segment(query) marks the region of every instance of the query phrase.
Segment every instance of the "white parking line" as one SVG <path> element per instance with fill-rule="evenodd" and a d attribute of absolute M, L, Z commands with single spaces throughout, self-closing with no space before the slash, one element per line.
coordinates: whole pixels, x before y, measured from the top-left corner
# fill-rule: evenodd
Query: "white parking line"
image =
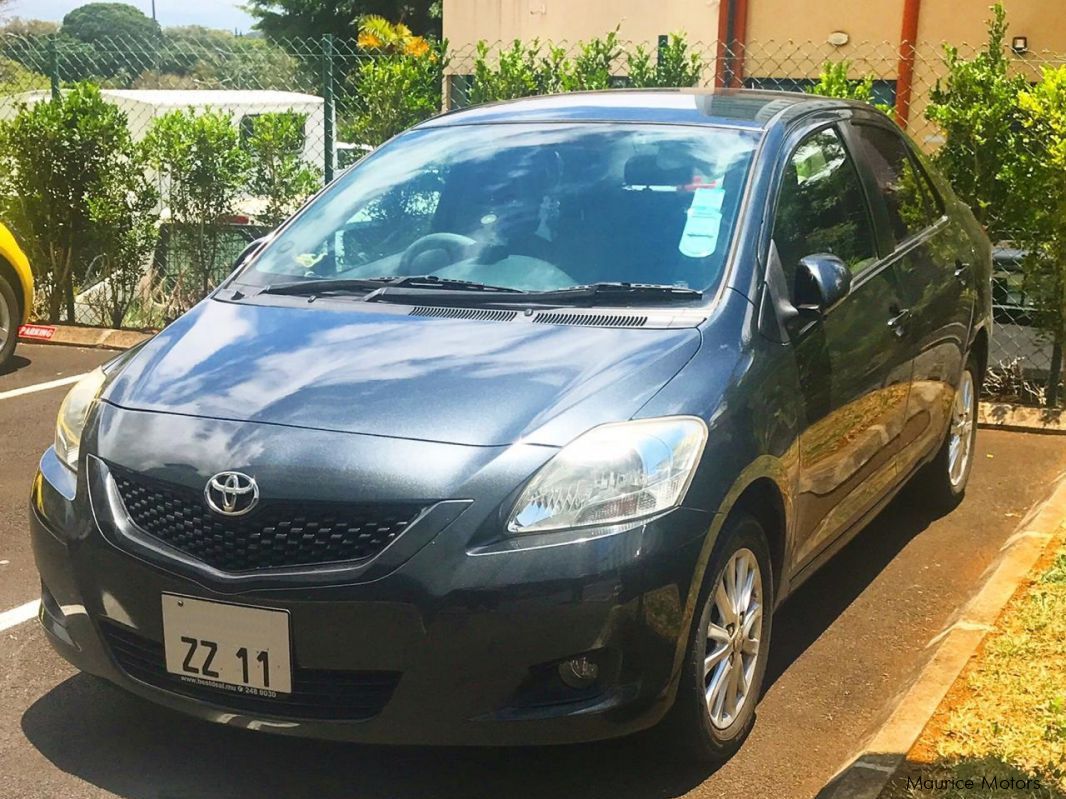
<path fill-rule="evenodd" d="M 89 373 L 82 373 L 75 375 L 66 377 L 51 381 L 18 388 L 0 392 L 0 400 L 11 398 L 27 394 L 51 389 L 67 385 L 76 382 Z"/>
<path fill-rule="evenodd" d="M 37 615 L 40 602 L 38 598 L 22 605 L 6 611 L 0 614 L 0 632 L 16 626 L 33 618 Z"/>

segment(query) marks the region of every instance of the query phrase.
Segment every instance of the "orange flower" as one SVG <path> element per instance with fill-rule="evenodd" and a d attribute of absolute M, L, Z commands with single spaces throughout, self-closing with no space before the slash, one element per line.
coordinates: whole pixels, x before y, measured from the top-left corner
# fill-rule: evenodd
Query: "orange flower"
<path fill-rule="evenodd" d="M 407 41 L 404 49 L 406 54 L 417 57 L 421 57 L 430 53 L 430 45 L 424 38 L 416 36 Z"/>
<path fill-rule="evenodd" d="M 358 46 L 364 49 L 377 49 L 383 47 L 383 42 L 378 36 L 373 33 L 365 32 L 361 32 L 357 39 Z"/>

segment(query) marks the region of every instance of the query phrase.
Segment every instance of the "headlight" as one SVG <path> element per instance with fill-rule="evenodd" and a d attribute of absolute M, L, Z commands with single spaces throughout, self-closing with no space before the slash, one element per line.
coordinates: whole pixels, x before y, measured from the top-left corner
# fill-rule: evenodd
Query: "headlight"
<path fill-rule="evenodd" d="M 71 468 L 76 470 L 82 433 L 92 404 L 100 394 L 105 381 L 105 372 L 98 367 L 75 384 L 61 404 L 57 420 L 54 449 L 59 458 Z"/>
<path fill-rule="evenodd" d="M 586 432 L 561 450 L 535 476 L 521 494 L 506 525 L 511 533 L 529 533 L 581 527 L 612 525 L 655 514 L 675 506 L 681 501 L 690 483 L 707 438 L 707 428 L 703 420 L 693 417 L 668 417 L 603 425 Z"/>

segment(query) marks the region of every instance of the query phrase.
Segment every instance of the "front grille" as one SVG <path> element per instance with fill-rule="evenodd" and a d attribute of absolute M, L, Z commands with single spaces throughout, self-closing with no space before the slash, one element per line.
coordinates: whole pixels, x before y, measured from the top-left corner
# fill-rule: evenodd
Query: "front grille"
<path fill-rule="evenodd" d="M 423 508 L 412 504 L 348 504 L 262 500 L 247 516 L 227 517 L 210 511 L 201 492 L 158 481 L 112 466 L 111 472 L 130 518 L 144 533 L 212 567 L 229 572 L 240 572 L 331 563 L 364 561 L 378 554 L 404 531 Z"/>
<path fill-rule="evenodd" d="M 315 720 L 362 720 L 378 715 L 391 698 L 402 673 L 393 671 L 343 671 L 294 668 L 292 676 L 292 693 L 272 698 L 242 694 L 225 689 L 184 682 L 180 677 L 166 671 L 164 646 L 113 622 L 101 621 L 100 628 L 104 639 L 121 669 L 133 679 L 181 695 L 216 704 L 235 711 L 280 718 Z"/>

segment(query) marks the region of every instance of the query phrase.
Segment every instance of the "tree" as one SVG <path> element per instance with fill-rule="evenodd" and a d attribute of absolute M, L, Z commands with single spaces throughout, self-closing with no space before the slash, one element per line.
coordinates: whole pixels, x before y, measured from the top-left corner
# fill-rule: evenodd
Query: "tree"
<path fill-rule="evenodd" d="M 77 84 L 56 99 L 20 106 L 14 118 L 0 124 L 0 204 L 2 215 L 25 246 L 40 286 L 44 290 L 49 321 L 58 321 L 65 303 L 67 320 L 73 321 L 75 285 L 97 252 L 100 204 L 106 198 L 147 189 L 130 177 L 144 171 L 128 129 L 125 114 L 102 98 L 98 88 L 89 84 Z"/>
<path fill-rule="evenodd" d="M 935 162 L 951 181 L 957 194 L 969 204 L 979 222 L 986 227 L 993 240 L 1009 238 L 1013 229 L 1024 222 L 1015 212 L 1009 165 L 1017 161 L 1016 130 L 1018 126 L 1018 95 L 1028 85 L 1022 76 L 1008 74 L 1009 63 L 1005 53 L 1004 43 L 1008 26 L 1003 5 L 995 4 L 992 19 L 987 21 L 987 45 L 971 59 L 962 59 L 957 48 L 945 46 L 945 57 L 948 73 L 946 80 L 938 81 L 931 93 L 926 116 L 943 130 L 945 140 L 935 157 Z"/>
<path fill-rule="evenodd" d="M 429 0 L 304 0 L 250 0 L 247 7 L 252 16 L 257 17 L 256 28 L 275 41 L 282 42 L 293 39 L 316 38 L 328 33 L 343 38 L 355 39 L 360 18 L 375 15 L 403 23 L 417 35 L 440 35 L 440 4 Z"/>
<path fill-rule="evenodd" d="M 124 86 L 152 60 L 160 42 L 161 31 L 157 23 L 135 7 L 121 3 L 100 3 L 87 4 L 74 9 L 65 16 L 60 32 L 60 61 L 64 77 L 78 79 L 108 79 L 119 76 L 118 86 Z"/>
<path fill-rule="evenodd" d="M 48 42 L 57 35 L 59 28 L 57 23 L 38 20 L 26 20 L 14 18 L 0 28 L 0 55 L 18 63 L 30 70 L 42 73 L 47 69 Z"/>
<path fill-rule="evenodd" d="M 169 216 L 174 234 L 188 250 L 190 276 L 182 272 L 176 291 L 175 304 L 179 307 L 187 307 L 204 295 L 228 272 L 228 264 L 222 263 L 223 219 L 236 213 L 238 201 L 249 180 L 250 163 L 247 151 L 241 146 L 238 132 L 229 114 L 212 111 L 197 113 L 191 109 L 174 111 L 155 119 L 143 143 L 149 162 L 161 179 L 164 214 Z"/>
<path fill-rule="evenodd" d="M 252 165 L 249 187 L 252 195 L 266 200 L 266 205 L 256 216 L 256 222 L 273 227 L 278 225 L 291 215 L 304 200 L 321 186 L 321 177 L 318 171 L 309 166 L 303 157 L 304 131 L 307 115 L 291 111 L 261 114 L 249 117 L 251 130 L 245 143 Z"/>
<path fill-rule="evenodd" d="M 145 43 L 157 41 L 162 33 L 159 25 L 136 7 L 123 3 L 95 2 L 78 7 L 71 11 L 64 17 L 61 30 L 65 34 L 80 41 L 91 44 L 104 43 L 118 39 L 130 40 Z"/>

